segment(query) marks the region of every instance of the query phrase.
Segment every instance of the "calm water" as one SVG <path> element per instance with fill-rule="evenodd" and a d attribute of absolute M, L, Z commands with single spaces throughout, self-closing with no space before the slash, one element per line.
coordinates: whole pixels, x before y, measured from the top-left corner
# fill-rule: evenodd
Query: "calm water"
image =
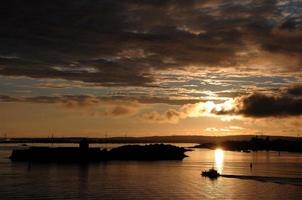
<path fill-rule="evenodd" d="M 13 163 L 7 158 L 11 152 L 11 145 L 1 145 L 0 150 L 0 199 L 302 199 L 302 178 L 302 154 L 286 153 L 269 152 L 247 153 L 213 150 L 198 149 L 185 153 L 190 156 L 182 161 L 156 161 L 152 162 L 114 161 L 104 163 L 83 165 L 65 164 L 31 164 L 30 166 L 26 163 Z M 221 177 L 214 181 L 200 176 L 201 171 L 207 169 L 214 166 L 223 174 L 269 176 L 275 177 L 281 184 L 270 180 L 266 182 Z M 283 177 L 295 177 L 299 181 L 293 182 Z M 249 166 L 249 162 L 253 162 L 253 170 Z M 108 149 L 114 145 L 106 145 Z"/>

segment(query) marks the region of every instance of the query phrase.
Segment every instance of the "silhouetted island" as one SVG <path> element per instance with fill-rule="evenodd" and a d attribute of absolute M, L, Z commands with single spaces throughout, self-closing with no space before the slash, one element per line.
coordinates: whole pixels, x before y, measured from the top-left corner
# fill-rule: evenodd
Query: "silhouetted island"
<path fill-rule="evenodd" d="M 302 141 L 300 140 L 295 141 L 291 140 L 275 139 L 273 140 L 272 141 L 268 135 L 267 137 L 263 138 L 254 137 L 250 139 L 252 140 L 246 141 L 228 141 L 217 143 L 205 143 L 198 145 L 197 145 L 192 148 L 205 148 L 214 149 L 218 147 L 222 147 L 224 150 L 239 151 L 245 152 L 256 151 L 283 151 L 294 152 L 298 152 L 302 153 Z"/>
<path fill-rule="evenodd" d="M 95 162 L 99 161 L 120 160 L 181 160 L 187 156 L 184 154 L 187 150 L 184 148 L 171 145 L 161 144 L 139 145 L 127 145 L 111 149 L 111 150 L 96 148 L 90 148 L 88 143 L 86 139 L 81 140 L 79 148 L 77 147 L 31 147 L 24 149 L 14 149 L 10 157 L 11 161 L 21 161 L 44 162 Z"/>

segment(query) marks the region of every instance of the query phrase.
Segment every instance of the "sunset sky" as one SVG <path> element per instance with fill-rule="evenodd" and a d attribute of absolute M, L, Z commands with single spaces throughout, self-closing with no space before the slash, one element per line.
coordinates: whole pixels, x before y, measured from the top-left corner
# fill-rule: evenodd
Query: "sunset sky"
<path fill-rule="evenodd" d="M 296 0 L 126 0 L 6 0 L 1 2 L 0 23 L 0 137 L 6 134 L 11 137 L 36 136 L 46 137 L 53 135 L 57 137 L 68 136 L 87 136 L 94 137 L 115 136 L 186 135 L 209 135 L 213 136 L 247 134 L 261 134 L 297 136 L 302 132 L 302 0 Z"/>

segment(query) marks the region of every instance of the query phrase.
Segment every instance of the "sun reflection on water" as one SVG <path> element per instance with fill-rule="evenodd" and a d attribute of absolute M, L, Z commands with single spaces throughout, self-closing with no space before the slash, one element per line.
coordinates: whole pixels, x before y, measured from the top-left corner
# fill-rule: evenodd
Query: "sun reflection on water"
<path fill-rule="evenodd" d="M 215 156 L 214 154 L 215 161 L 214 166 L 216 170 L 220 173 L 222 173 L 224 160 L 224 151 L 221 149 L 216 149 L 215 152 Z"/>

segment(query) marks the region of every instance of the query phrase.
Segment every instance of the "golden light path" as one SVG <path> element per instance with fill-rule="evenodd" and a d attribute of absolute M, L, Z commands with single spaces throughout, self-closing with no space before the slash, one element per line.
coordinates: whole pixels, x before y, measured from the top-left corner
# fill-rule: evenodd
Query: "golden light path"
<path fill-rule="evenodd" d="M 224 161 L 224 151 L 221 149 L 216 149 L 214 153 L 215 162 L 214 165 L 215 169 L 220 173 L 222 173 Z"/>

